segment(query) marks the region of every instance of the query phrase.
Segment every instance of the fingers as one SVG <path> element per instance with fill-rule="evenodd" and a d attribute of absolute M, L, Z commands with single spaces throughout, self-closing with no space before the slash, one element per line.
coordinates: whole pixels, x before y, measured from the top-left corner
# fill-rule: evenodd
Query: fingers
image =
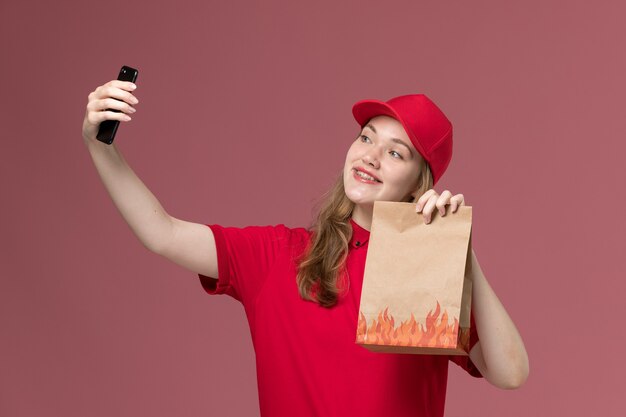
<path fill-rule="evenodd" d="M 100 87 L 113 87 L 121 89 L 127 91 L 133 91 L 138 87 L 134 83 L 127 81 L 116 80 L 112 80 Z"/>
<path fill-rule="evenodd" d="M 131 92 L 136 88 L 132 88 L 135 84 L 128 82 L 116 80 L 113 80 L 99 87 L 89 95 L 89 100 L 95 100 L 109 98 L 113 98 L 124 101 L 130 105 L 136 105 L 139 101 Z"/>
<path fill-rule="evenodd" d="M 90 124 L 94 125 L 98 125 L 102 122 L 106 120 L 130 121 L 132 118 L 126 114 L 121 112 L 105 111 L 97 111 L 93 112 L 89 112 L 87 116 L 87 120 Z"/>
<path fill-rule="evenodd" d="M 88 95 L 88 102 L 82 128 L 83 138 L 87 141 L 95 141 L 99 126 L 104 120 L 131 121 L 129 114 L 134 114 L 136 110 L 133 106 L 139 102 L 137 98 L 131 93 L 136 90 L 136 85 L 132 82 L 116 80 L 112 80 L 98 87 Z"/>
<path fill-rule="evenodd" d="M 430 189 L 423 194 L 418 200 L 416 208 L 416 212 L 422 212 L 424 219 L 425 223 L 429 223 L 431 218 L 431 214 L 433 211 L 438 199 L 439 195 L 434 189 Z"/>
<path fill-rule="evenodd" d="M 423 209 L 424 209 L 426 203 L 433 194 L 437 194 L 434 189 L 429 189 L 418 199 L 416 207 L 416 212 L 419 212 L 418 213 Z"/>
<path fill-rule="evenodd" d="M 456 212 L 459 206 L 464 204 L 464 198 L 462 194 L 458 194 L 453 197 L 449 190 L 445 190 L 440 196 L 434 189 L 430 189 L 419 198 L 416 207 L 416 212 L 422 212 L 426 224 L 430 223 L 432 214 L 436 208 L 442 217 L 446 215 L 446 206 L 451 204 L 451 212 Z"/>
<path fill-rule="evenodd" d="M 430 196 L 423 208 L 422 213 L 424 217 L 424 220 L 426 224 L 430 223 L 432 217 L 431 216 L 436 206 L 439 195 L 435 192 L 434 194 Z"/>
<path fill-rule="evenodd" d="M 446 205 L 448 205 L 452 196 L 451 192 L 449 190 L 445 190 L 439 197 L 436 202 L 436 206 L 441 216 L 445 216 L 446 212 Z"/>
<path fill-rule="evenodd" d="M 103 111 L 108 109 L 112 109 L 124 112 L 130 114 L 134 113 L 137 110 L 132 106 L 123 101 L 111 98 L 106 98 L 102 99 L 97 99 L 90 102 L 87 106 L 87 110 L 98 111 Z"/>
<path fill-rule="evenodd" d="M 451 212 L 454 213 L 456 212 L 459 206 L 464 205 L 464 197 L 462 194 L 458 194 L 454 196 L 453 196 L 450 201 L 451 207 Z"/>
<path fill-rule="evenodd" d="M 116 80 L 112 80 L 98 87 L 88 95 L 88 99 L 86 121 L 93 125 L 99 125 L 102 121 L 107 120 L 129 121 L 132 118 L 128 115 L 137 112 L 134 107 L 139 101 L 131 92 L 136 89 L 136 85 L 131 82 Z"/>

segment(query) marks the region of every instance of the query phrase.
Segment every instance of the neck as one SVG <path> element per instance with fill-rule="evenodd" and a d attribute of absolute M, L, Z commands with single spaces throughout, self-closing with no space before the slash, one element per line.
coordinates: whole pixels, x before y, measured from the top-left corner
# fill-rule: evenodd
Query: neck
<path fill-rule="evenodd" d="M 361 205 L 357 204 L 354 208 L 352 215 L 352 220 L 364 229 L 370 231 L 373 215 L 373 204 L 369 205 Z"/>

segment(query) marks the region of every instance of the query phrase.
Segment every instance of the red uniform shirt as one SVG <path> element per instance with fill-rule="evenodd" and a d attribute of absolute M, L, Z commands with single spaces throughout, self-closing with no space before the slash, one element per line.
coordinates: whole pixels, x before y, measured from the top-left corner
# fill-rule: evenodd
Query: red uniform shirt
<path fill-rule="evenodd" d="M 350 284 L 335 306 L 329 309 L 302 299 L 297 288 L 295 259 L 303 252 L 310 238 L 310 232 L 303 228 L 288 228 L 284 225 L 238 228 L 209 225 L 215 237 L 218 261 L 219 280 L 199 274 L 202 285 L 209 294 L 227 294 L 243 303 L 250 328 L 255 351 L 261 417 L 314 416 L 335 417 L 344 416 L 443 417 L 449 359 L 477 378 L 482 376 L 467 356 L 426 355 L 375 353 L 355 344 L 357 321 L 369 232 L 352 221 L 353 234 L 346 263 Z M 472 318 L 470 350 L 479 339 Z"/>

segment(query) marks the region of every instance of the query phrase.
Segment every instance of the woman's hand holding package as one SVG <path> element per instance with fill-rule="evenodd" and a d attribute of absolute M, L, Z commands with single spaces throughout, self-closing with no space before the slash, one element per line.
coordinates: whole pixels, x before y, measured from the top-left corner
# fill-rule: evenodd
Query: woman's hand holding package
<path fill-rule="evenodd" d="M 434 189 L 430 189 L 423 194 L 418 200 L 416 207 L 416 212 L 424 214 L 425 224 L 431 223 L 431 215 L 435 209 L 435 206 L 438 209 L 441 216 L 445 216 L 446 212 L 446 205 L 450 204 L 452 213 L 456 212 L 459 206 L 464 205 L 464 198 L 463 194 L 457 194 L 453 196 L 449 190 L 445 190 L 440 196 Z"/>
<path fill-rule="evenodd" d="M 469 356 L 481 373 L 491 384 L 504 389 L 512 389 L 520 387 L 527 379 L 529 372 L 529 365 L 528 356 L 522 339 L 515 325 L 485 277 L 474 251 L 472 249 L 471 258 L 470 279 L 473 283 L 472 290 L 472 313 L 475 319 L 476 328 L 480 339 L 474 346 Z M 446 206 L 450 204 L 452 213 L 456 212 L 459 206 L 464 205 L 464 198 L 462 194 L 452 195 L 450 191 L 446 190 L 439 195 L 434 189 L 430 189 L 419 198 L 415 210 L 423 213 L 426 225 L 431 221 L 431 216 L 436 207 L 443 217 L 446 213 Z"/>

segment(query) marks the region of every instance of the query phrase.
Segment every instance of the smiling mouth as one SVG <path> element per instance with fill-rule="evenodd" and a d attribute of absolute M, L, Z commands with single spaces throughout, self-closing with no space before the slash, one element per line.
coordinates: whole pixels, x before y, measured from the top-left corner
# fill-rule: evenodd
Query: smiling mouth
<path fill-rule="evenodd" d="M 382 181 L 378 180 L 375 178 L 359 170 L 355 169 L 353 169 L 354 172 L 356 176 L 365 180 L 368 181 L 379 183 L 382 183 Z"/>

